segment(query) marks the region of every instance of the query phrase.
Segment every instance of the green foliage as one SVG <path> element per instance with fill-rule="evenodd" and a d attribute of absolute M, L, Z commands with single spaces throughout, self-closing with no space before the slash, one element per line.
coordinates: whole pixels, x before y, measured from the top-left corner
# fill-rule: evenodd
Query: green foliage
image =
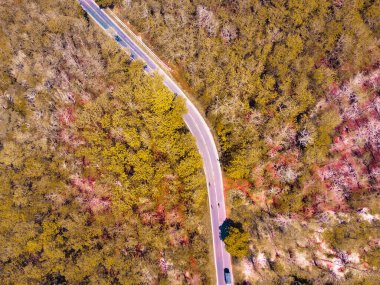
<path fill-rule="evenodd" d="M 376 238 L 379 234 L 379 221 L 371 222 L 356 220 L 354 220 L 349 223 L 340 223 L 329 229 L 324 232 L 324 239 L 329 243 L 335 248 L 342 251 L 350 252 L 354 251 L 356 252 L 360 252 L 364 255 L 364 259 L 371 267 L 378 268 L 380 264 L 379 261 L 380 252 L 380 248 L 377 244 L 372 245 Z M 374 248 L 369 249 L 369 245 Z"/>
<path fill-rule="evenodd" d="M 96 0 L 95 2 L 101 7 L 107 7 L 115 5 L 121 2 L 119 1 L 121 0 Z"/>
<path fill-rule="evenodd" d="M 243 257 L 248 255 L 249 253 L 249 233 L 245 232 L 240 228 L 233 226 L 235 225 L 230 225 L 227 229 L 227 235 L 223 240 L 226 246 L 226 250 L 233 256 L 238 257 Z"/>
<path fill-rule="evenodd" d="M 9 70 L 7 70 L 7 66 L 10 62 L 12 57 L 12 51 L 6 34 L 0 28 L 0 90 L 4 90 L 10 85 L 11 81 L 11 79 L 9 75 Z"/>
<path fill-rule="evenodd" d="M 209 269 L 210 263 L 208 251 L 209 229 L 204 225 L 207 203 L 207 194 L 201 161 L 193 138 L 186 128 L 182 116 L 186 111 L 183 99 L 176 97 L 164 86 L 160 77 L 145 76 L 141 62 L 131 62 L 126 54 L 112 41 L 87 21 L 76 1 L 34 1 L 33 6 L 25 0 L 18 1 L 6 0 L 0 7 L 0 27 L 7 27 L 6 32 L 0 29 L 0 70 L 2 75 L 0 85 L 0 177 L 2 201 L 0 205 L 0 279 L 2 284 L 101 284 L 184 283 L 185 274 L 196 275 L 201 283 L 210 283 Z M 159 265 L 161 256 L 170 265 L 167 271 Z"/>
<path fill-rule="evenodd" d="M 326 200 L 332 200 L 333 210 L 344 209 L 349 217 L 354 214 L 346 203 L 355 208 L 368 207 L 378 210 L 378 199 L 371 194 L 364 198 L 362 193 L 368 190 L 365 184 L 355 193 L 341 195 L 340 190 L 332 191 L 321 177 L 320 168 L 334 158 L 331 145 L 342 123 L 344 109 L 330 91 L 345 83 L 350 86 L 354 76 L 372 69 L 380 55 L 378 42 L 379 28 L 379 1 L 286 0 L 268 1 L 187 1 L 141 0 L 121 3 L 118 8 L 119 16 L 123 16 L 140 31 L 162 57 L 168 62 L 180 67 L 178 73 L 183 75 L 195 95 L 203 105 L 206 114 L 218 137 L 222 155 L 221 160 L 227 179 L 244 182 L 244 189 L 234 188 L 234 197 L 229 208 L 231 217 L 243 224 L 255 249 L 266 256 L 269 263 L 267 269 L 249 268 L 247 258 L 237 260 L 235 269 L 244 273 L 234 275 L 236 283 L 265 284 L 292 284 L 307 283 L 328 284 L 336 281 L 336 276 L 313 263 L 318 248 L 302 242 L 304 238 L 312 240 L 316 230 L 314 223 L 319 214 L 331 209 L 331 205 L 325 207 Z M 344 282 L 358 278 L 345 276 Z M 358 168 L 370 167 L 368 162 Z M 326 224 L 324 228 L 330 228 L 333 224 Z"/>
<path fill-rule="evenodd" d="M 315 105 L 322 94 L 328 90 L 332 83 L 346 79 L 375 61 L 379 54 L 374 33 L 376 24 L 378 2 L 344 1 L 340 4 L 326 0 L 322 1 L 240 1 L 232 3 L 232 1 L 197 3 L 186 1 L 179 5 L 159 0 L 133 2 L 129 5 L 121 3 L 121 15 L 125 17 L 139 29 L 147 34 L 151 42 L 160 53 L 170 61 L 178 64 L 184 68 L 183 72 L 190 86 L 203 103 L 206 110 L 213 110 L 207 113 L 219 137 L 223 158 L 223 166 L 230 177 L 236 179 L 250 179 L 254 176 L 252 169 L 259 164 L 246 154 L 258 149 L 262 166 L 270 159 L 265 148 L 260 147 L 265 144 L 268 137 L 275 138 L 279 129 L 278 123 L 290 126 L 297 130 L 302 130 L 306 120 L 316 130 L 314 144 L 300 154 L 299 161 L 310 165 L 302 170 L 308 172 L 313 162 L 322 162 L 328 153 L 333 127 L 317 119 L 324 114 L 315 114 Z M 227 42 L 223 41 L 223 27 L 226 22 L 233 25 L 239 32 L 235 39 Z M 210 14 L 209 22 L 200 24 L 200 15 L 193 13 L 202 5 L 206 5 Z M 216 32 L 211 35 L 203 29 L 215 25 Z M 334 113 L 329 117 L 334 123 L 339 121 L 339 114 Z M 260 115 L 260 120 L 252 120 L 252 113 Z M 340 67 L 344 65 L 349 66 L 349 70 Z"/>
<path fill-rule="evenodd" d="M 318 120 L 316 137 L 313 143 L 308 148 L 306 151 L 306 161 L 311 164 L 323 162 L 329 152 L 332 139 L 331 139 L 334 129 L 340 124 L 341 120 L 338 111 L 335 109 L 330 109 L 330 110 L 322 114 Z"/>

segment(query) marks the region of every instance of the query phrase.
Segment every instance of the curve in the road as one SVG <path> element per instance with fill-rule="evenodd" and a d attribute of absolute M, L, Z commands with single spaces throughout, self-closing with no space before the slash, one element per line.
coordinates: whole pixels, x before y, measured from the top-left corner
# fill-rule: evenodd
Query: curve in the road
<path fill-rule="evenodd" d="M 146 66 L 146 71 L 156 71 L 163 77 L 164 83 L 171 91 L 185 98 L 188 112 L 184 116 L 184 121 L 196 140 L 197 146 L 203 160 L 203 165 L 207 183 L 213 240 L 214 259 L 216 270 L 216 278 L 217 284 L 225 284 L 224 275 L 224 268 L 228 268 L 232 275 L 231 258 L 219 236 L 219 226 L 223 223 L 226 218 L 222 174 L 217 150 L 214 139 L 210 130 L 203 117 L 181 89 L 167 73 L 143 50 L 129 37 L 109 15 L 99 8 L 97 4 L 92 0 L 79 0 L 82 7 L 93 20 L 105 30 L 109 32 L 111 28 L 118 37 L 118 43 L 122 46 L 129 49 L 134 58 L 138 58 L 145 62 Z M 120 24 L 122 20 L 117 19 Z"/>

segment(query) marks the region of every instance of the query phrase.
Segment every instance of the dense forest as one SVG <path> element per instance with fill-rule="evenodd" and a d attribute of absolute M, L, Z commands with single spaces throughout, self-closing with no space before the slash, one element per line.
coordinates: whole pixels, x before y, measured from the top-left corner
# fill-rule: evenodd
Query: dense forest
<path fill-rule="evenodd" d="M 143 63 L 130 61 L 128 54 L 118 48 L 117 44 L 92 23 L 75 0 L 16 0 L 4 0 L 0 7 L 0 216 L 0 284 L 205 284 L 212 283 L 213 271 L 209 256 L 211 239 L 208 221 L 207 194 L 200 158 L 194 140 L 183 123 L 182 115 L 186 112 L 184 101 L 167 90 L 158 75 L 147 76 L 143 71 Z"/>
<path fill-rule="evenodd" d="M 216 133 L 220 146 L 229 216 L 236 226 L 234 238 L 225 240 L 227 247 L 234 256 L 235 282 L 249 284 L 380 284 L 380 266 L 380 70 L 380 0 L 301 0 L 207 0 L 127 0 L 116 3 L 115 11 L 131 25 L 173 69 L 175 73 L 186 80 L 185 86 L 203 106 L 204 112 Z"/>
<path fill-rule="evenodd" d="M 110 6 L 133 27 L 172 68 L 176 77 L 184 79 L 183 85 L 201 105 L 219 143 L 228 211 L 229 235 L 223 239 L 233 258 L 234 280 L 239 284 L 380 284 L 380 0 L 196 0 L 97 0 L 101 6 Z M 181 117 L 186 111 L 183 100 L 167 90 L 158 75 L 145 75 L 142 62 L 134 62 L 92 23 L 75 0 L 5 0 L 0 7 L 0 203 L 0 279 L 2 284 L 212 284 L 213 280 L 207 195 L 201 161 L 193 139 Z"/>

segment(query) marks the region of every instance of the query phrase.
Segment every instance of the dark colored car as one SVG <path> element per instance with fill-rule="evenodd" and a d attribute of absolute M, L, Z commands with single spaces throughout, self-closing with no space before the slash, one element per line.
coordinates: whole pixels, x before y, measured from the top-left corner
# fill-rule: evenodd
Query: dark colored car
<path fill-rule="evenodd" d="M 121 42 L 123 40 L 117 35 L 114 37 L 117 42 Z"/>
<path fill-rule="evenodd" d="M 224 278 L 227 285 L 231 284 L 232 280 L 231 282 L 231 274 L 228 268 L 224 268 Z"/>

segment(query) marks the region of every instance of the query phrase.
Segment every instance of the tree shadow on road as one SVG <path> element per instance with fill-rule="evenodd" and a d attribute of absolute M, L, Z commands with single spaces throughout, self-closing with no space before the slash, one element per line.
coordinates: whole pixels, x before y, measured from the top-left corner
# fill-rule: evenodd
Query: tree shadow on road
<path fill-rule="evenodd" d="M 228 235 L 228 228 L 232 226 L 233 227 L 237 228 L 242 231 L 242 224 L 238 222 L 234 222 L 234 221 L 228 218 L 223 222 L 223 224 L 219 226 L 220 233 L 219 238 L 220 236 L 220 239 L 224 241 L 224 240 Z"/>

